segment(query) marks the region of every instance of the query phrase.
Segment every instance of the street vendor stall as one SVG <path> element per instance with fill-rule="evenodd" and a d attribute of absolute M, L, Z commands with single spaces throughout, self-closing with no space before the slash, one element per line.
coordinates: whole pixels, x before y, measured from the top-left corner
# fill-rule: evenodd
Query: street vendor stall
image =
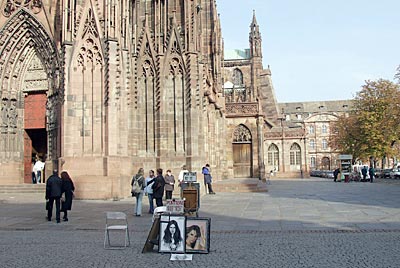
<path fill-rule="evenodd" d="M 351 173 L 352 171 L 352 155 L 339 155 L 340 167 L 340 172 L 341 176 L 339 181 L 345 180 L 343 181 L 345 182 L 349 182 Z"/>

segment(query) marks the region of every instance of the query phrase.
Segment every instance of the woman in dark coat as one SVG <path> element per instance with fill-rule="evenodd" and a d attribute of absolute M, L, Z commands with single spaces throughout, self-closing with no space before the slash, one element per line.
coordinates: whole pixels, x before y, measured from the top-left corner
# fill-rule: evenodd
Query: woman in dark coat
<path fill-rule="evenodd" d="M 72 180 L 69 175 L 66 171 L 61 172 L 62 186 L 62 192 L 63 192 L 65 196 L 65 200 L 62 204 L 61 209 L 64 213 L 63 220 L 68 222 L 67 211 L 72 209 L 72 201 L 74 194 L 74 192 L 75 188 Z"/>

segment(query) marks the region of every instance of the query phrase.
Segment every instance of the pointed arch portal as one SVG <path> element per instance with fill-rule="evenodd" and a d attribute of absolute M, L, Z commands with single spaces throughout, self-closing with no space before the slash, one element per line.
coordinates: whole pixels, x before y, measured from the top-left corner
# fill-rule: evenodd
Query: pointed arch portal
<path fill-rule="evenodd" d="M 250 131 L 245 125 L 240 125 L 235 128 L 233 135 L 233 147 L 234 177 L 252 177 L 252 136 Z"/>
<path fill-rule="evenodd" d="M 0 86 L 1 104 L 1 146 L 0 150 L 4 152 L 10 162 L 19 163 L 23 162 L 24 183 L 32 183 L 32 161 L 36 156 L 45 161 L 56 161 L 58 157 L 58 108 L 61 95 L 58 89 L 58 67 L 57 50 L 45 28 L 25 9 L 20 9 L 9 14 L 10 18 L 1 31 L 0 38 L 0 52 L 2 59 L 0 66 L 0 78 L 2 82 Z"/>

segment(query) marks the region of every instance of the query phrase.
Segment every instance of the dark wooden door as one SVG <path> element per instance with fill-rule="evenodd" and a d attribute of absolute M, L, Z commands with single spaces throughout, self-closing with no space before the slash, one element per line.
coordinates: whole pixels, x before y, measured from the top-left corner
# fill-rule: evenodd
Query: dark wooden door
<path fill-rule="evenodd" d="M 24 133 L 24 183 L 32 183 L 32 141 L 26 131 Z"/>
<path fill-rule="evenodd" d="M 234 176 L 237 177 L 251 177 L 252 175 L 252 156 L 251 143 L 234 143 L 233 146 L 233 150 L 234 172 Z"/>

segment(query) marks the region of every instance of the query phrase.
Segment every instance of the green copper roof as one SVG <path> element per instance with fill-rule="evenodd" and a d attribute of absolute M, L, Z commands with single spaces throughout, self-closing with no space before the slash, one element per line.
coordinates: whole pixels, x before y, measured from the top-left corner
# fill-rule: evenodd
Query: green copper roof
<path fill-rule="evenodd" d="M 250 50 L 248 49 L 242 50 L 236 49 L 232 49 L 234 50 L 225 50 L 224 53 L 224 59 L 227 60 L 250 59 Z"/>

